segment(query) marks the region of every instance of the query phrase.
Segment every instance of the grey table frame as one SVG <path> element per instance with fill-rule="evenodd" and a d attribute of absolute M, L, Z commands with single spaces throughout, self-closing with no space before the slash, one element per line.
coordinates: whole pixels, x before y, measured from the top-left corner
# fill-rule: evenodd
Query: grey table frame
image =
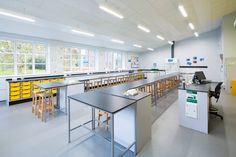
<path fill-rule="evenodd" d="M 96 135 L 99 135 L 101 137 L 102 137 L 110 142 L 111 142 L 111 157 L 114 157 L 115 155 L 115 148 L 114 131 L 114 115 L 115 113 L 108 112 L 110 115 L 110 120 L 111 136 L 111 140 L 110 140 L 96 133 L 95 130 L 95 107 L 92 107 L 92 119 L 88 121 L 83 123 L 83 124 L 76 126 L 73 128 L 71 128 L 71 118 L 70 113 L 71 109 L 70 104 L 71 106 L 71 99 L 73 100 L 84 104 L 90 106 L 90 105 L 72 98 L 68 97 L 69 98 L 68 101 L 68 143 L 71 143 L 71 133 L 72 131 L 81 127 L 83 127 L 91 131 Z M 128 151 L 130 149 L 134 146 L 135 146 L 135 150 L 134 155 L 136 155 L 136 141 L 135 141 L 127 147 L 124 151 L 121 156 L 124 156 Z M 85 126 L 87 124 L 88 124 L 91 123 L 92 130 Z M 100 108 L 96 108 L 100 110 L 102 109 Z M 134 115 L 135 117 L 137 116 L 135 115 Z"/>
<path fill-rule="evenodd" d="M 59 88 L 64 87 L 66 87 L 65 90 L 65 112 L 67 115 L 67 88 L 70 85 L 80 84 L 83 82 L 76 81 L 72 83 L 68 83 L 68 81 L 60 81 L 56 82 L 49 82 L 37 84 L 34 84 L 34 86 L 36 86 L 44 90 L 44 104 L 48 103 L 47 102 L 47 96 L 46 98 L 47 90 L 49 89 L 51 90 L 53 88 L 57 88 L 57 106 L 60 107 L 60 92 Z M 44 117 L 43 115 L 44 122 L 46 122 L 47 116 L 46 117 L 47 112 L 46 111 L 46 107 L 44 107 Z"/>

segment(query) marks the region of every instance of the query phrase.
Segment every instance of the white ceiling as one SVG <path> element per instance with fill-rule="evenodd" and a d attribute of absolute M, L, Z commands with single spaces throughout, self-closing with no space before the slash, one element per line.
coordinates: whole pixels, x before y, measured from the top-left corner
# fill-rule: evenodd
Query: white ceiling
<path fill-rule="evenodd" d="M 236 0 L 0 0 L 0 8 L 9 10 L 31 16 L 35 18 L 37 22 L 33 23 L 21 22 L 0 16 L 0 31 L 27 35 L 78 43 L 96 46 L 119 49 L 121 50 L 139 52 L 147 51 L 146 48 L 156 48 L 167 44 L 167 40 L 173 40 L 178 41 L 193 36 L 193 32 L 188 26 L 188 22 L 192 22 L 195 26 L 196 30 L 200 34 L 214 29 L 220 26 L 222 17 L 227 14 L 236 11 Z M 124 19 L 119 19 L 106 13 L 99 9 L 100 4 L 104 5 L 118 12 L 124 16 Z M 94 33 L 96 37 L 87 37 L 71 33 L 71 29 L 78 28 L 85 31 Z M 189 16 L 185 19 L 180 13 L 178 9 L 179 4 L 183 4 Z M 150 33 L 146 33 L 138 29 L 136 25 L 143 25 L 152 31 Z M 119 39 L 125 41 L 125 45 L 110 42 L 111 38 Z M 167 39 L 162 41 L 156 38 L 157 33 Z M 131 45 L 138 44 L 143 46 L 143 48 L 136 48 Z"/>

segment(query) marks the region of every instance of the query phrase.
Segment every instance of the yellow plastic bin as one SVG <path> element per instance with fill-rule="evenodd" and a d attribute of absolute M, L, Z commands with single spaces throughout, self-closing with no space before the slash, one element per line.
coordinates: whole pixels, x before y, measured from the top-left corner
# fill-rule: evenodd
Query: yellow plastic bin
<path fill-rule="evenodd" d="M 232 80 L 232 95 L 235 96 L 236 96 L 236 80 Z"/>

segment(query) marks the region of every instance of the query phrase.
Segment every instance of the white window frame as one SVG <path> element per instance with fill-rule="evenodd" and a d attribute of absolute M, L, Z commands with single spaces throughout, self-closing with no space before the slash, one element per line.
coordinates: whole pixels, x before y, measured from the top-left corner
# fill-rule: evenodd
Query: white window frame
<path fill-rule="evenodd" d="M 46 47 L 45 51 L 46 61 L 46 72 L 42 74 L 49 74 L 49 57 L 50 59 L 49 46 L 51 46 L 47 43 L 39 41 L 34 40 L 30 40 L 17 38 L 1 37 L 0 40 L 11 40 L 9 41 L 13 42 L 13 58 L 14 56 L 13 62 L 14 70 L 14 74 L 10 75 L 0 75 L 0 78 L 5 77 L 11 77 L 24 76 L 28 76 L 43 75 L 41 74 L 35 73 L 35 45 L 37 44 L 41 44 L 45 46 Z M 17 72 L 17 60 L 16 43 L 18 42 L 27 42 L 32 44 L 33 45 L 32 56 L 32 73 L 30 74 L 22 74 L 18 75 Z"/>

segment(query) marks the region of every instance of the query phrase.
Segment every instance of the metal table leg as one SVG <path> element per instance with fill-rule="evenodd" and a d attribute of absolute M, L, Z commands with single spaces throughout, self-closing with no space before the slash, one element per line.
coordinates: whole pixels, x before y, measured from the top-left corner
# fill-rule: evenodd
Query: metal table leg
<path fill-rule="evenodd" d="M 95 109 L 96 108 L 92 107 L 92 130 L 95 130 Z"/>
<path fill-rule="evenodd" d="M 67 98 L 68 100 L 67 96 L 68 86 L 66 86 L 65 89 L 65 112 L 67 115 L 67 105 L 68 107 Z"/>
<path fill-rule="evenodd" d="M 111 120 L 110 118 L 111 122 L 111 157 L 114 157 L 115 153 L 113 152 L 115 152 L 114 147 L 114 114 L 109 115 L 111 116 Z"/>
<path fill-rule="evenodd" d="M 70 99 L 68 99 L 68 143 L 72 142 L 71 141 L 70 134 L 71 129 L 70 128 Z"/>
<path fill-rule="evenodd" d="M 44 122 L 46 122 L 46 117 L 47 119 L 46 114 L 47 102 L 46 98 L 47 99 L 46 95 L 46 91 L 48 90 L 44 89 Z"/>

